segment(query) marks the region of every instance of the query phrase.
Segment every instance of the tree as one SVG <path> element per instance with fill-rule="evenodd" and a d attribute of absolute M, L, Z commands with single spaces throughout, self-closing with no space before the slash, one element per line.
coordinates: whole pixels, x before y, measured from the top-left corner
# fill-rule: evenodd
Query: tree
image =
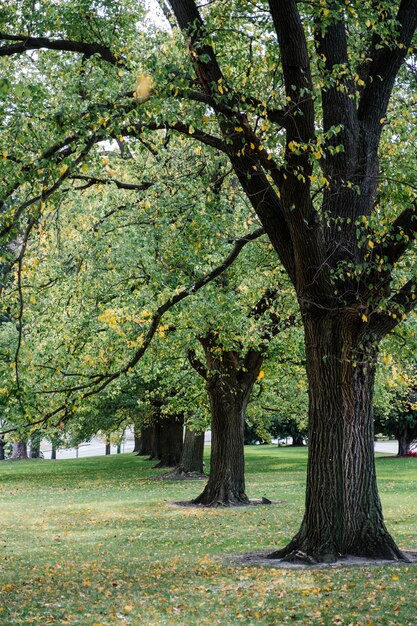
<path fill-rule="evenodd" d="M 372 401 L 377 343 L 415 306 L 415 284 L 412 276 L 404 283 L 396 283 L 393 267 L 405 253 L 416 231 L 415 206 L 411 196 L 400 214 L 390 218 L 394 207 L 384 207 L 378 151 L 396 80 L 399 74 L 406 85 L 410 77 L 401 70 L 411 47 L 417 23 L 417 3 L 413 0 L 387 4 L 331 2 L 301 5 L 294 0 L 269 1 L 270 27 L 276 30 L 278 46 L 276 53 L 285 86 L 277 97 L 271 73 L 268 92 L 260 103 L 250 96 L 239 93 L 239 81 L 226 78 L 211 42 L 219 12 L 207 10 L 205 24 L 193 0 L 171 0 L 172 9 L 188 44 L 191 61 L 202 97 L 215 113 L 228 155 L 234 169 L 296 289 L 304 326 L 309 390 L 309 458 L 305 515 L 300 530 L 286 549 L 275 552 L 273 557 L 302 558 L 331 562 L 341 555 L 352 554 L 372 557 L 405 558 L 385 528 L 376 482 L 373 453 Z M 256 131 L 253 108 L 276 130 L 264 142 Z M 246 18 L 257 11 L 248 3 L 242 10 Z M 264 39 L 266 48 L 273 46 L 268 32 Z M 382 217 L 388 220 L 382 229 L 376 226 Z M 282 109 L 272 106 L 284 102 Z"/>
<path fill-rule="evenodd" d="M 254 384 L 263 378 L 264 373 L 261 367 L 267 355 L 269 346 L 275 335 L 295 322 L 290 314 L 287 320 L 281 318 L 276 311 L 289 309 L 290 302 L 285 302 L 285 289 L 282 288 L 283 295 L 266 290 L 257 303 L 247 312 L 246 329 L 240 314 L 242 326 L 240 332 L 230 340 L 230 335 L 225 328 L 219 328 L 218 319 L 216 324 L 210 322 L 207 332 L 198 338 L 204 353 L 204 363 L 199 359 L 194 349 L 190 348 L 188 352 L 190 363 L 205 381 L 205 386 L 209 397 L 211 417 L 211 455 L 209 480 L 203 492 L 193 502 L 213 506 L 229 506 L 249 503 L 245 488 L 244 461 L 244 429 L 247 407 Z M 235 295 L 234 300 L 236 306 L 238 299 Z"/>
<path fill-rule="evenodd" d="M 38 115 L 43 132 L 32 141 L 36 149 L 29 164 L 21 144 L 14 158 L 7 158 L 9 202 L 17 207 L 5 212 L 3 232 L 8 232 L 28 205 L 24 200 L 30 176 L 42 190 L 44 165 L 53 180 L 39 198 L 50 196 L 87 156 L 95 143 L 107 136 L 144 142 L 164 129 L 204 145 L 208 154 L 218 154 L 221 162 L 227 158 L 295 288 L 304 325 L 309 395 L 309 458 L 305 515 L 298 535 L 279 556 L 331 561 L 348 553 L 374 557 L 404 558 L 385 528 L 376 482 L 373 453 L 372 399 L 378 343 L 414 308 L 416 300 L 413 267 L 413 243 L 416 228 L 415 173 L 407 167 L 416 127 L 411 106 L 415 81 L 413 62 L 417 16 L 416 0 L 348 2 L 338 0 L 299 3 L 295 0 L 256 3 L 229 0 L 226 15 L 224 3 L 211 2 L 199 12 L 194 0 L 172 0 L 171 5 L 182 35 L 172 38 L 160 32 L 157 51 L 140 50 L 146 70 L 153 75 L 154 88 L 148 76 L 138 80 L 133 94 L 114 97 L 118 69 L 100 53 L 94 57 L 94 67 L 107 62 L 108 74 L 93 74 L 86 96 L 79 98 L 80 68 L 73 65 L 75 79 L 59 92 L 66 105 L 64 130 Z M 19 112 L 11 117 L 4 152 L 29 125 L 17 88 L 13 85 Z M 105 23 L 102 38 L 117 48 L 124 38 L 131 51 L 139 48 L 124 20 L 120 36 Z M 45 73 L 55 77 L 57 63 L 44 53 Z M 75 32 L 68 19 L 58 33 L 61 42 L 62 31 Z M 47 33 L 57 33 L 56 24 L 47 22 Z M 46 106 L 50 96 L 36 86 Z M 150 30 L 141 41 L 155 41 Z M 104 81 L 106 88 L 100 91 L 95 77 Z M 52 47 L 50 36 L 42 47 Z M 37 31 L 46 31 L 41 19 Z M 130 363 L 137 364 L 139 352 Z"/>
<path fill-rule="evenodd" d="M 398 456 L 406 456 L 410 453 L 417 440 L 416 382 L 415 341 L 415 320 L 410 319 L 394 334 L 385 341 L 381 351 L 380 363 L 377 371 L 376 382 L 374 419 L 376 432 L 398 439 Z"/>

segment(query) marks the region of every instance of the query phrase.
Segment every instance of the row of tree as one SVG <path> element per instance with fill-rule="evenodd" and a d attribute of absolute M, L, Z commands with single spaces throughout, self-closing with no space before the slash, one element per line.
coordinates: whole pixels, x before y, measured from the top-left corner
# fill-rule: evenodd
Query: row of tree
<path fill-rule="evenodd" d="M 118 397 L 138 376 L 155 402 L 165 376 L 163 354 L 175 361 L 177 347 L 186 345 L 191 368 L 169 396 L 176 417 L 191 411 L 185 397 L 201 377 L 209 395 L 213 433 L 212 468 L 203 501 L 212 502 L 224 488 L 229 502 L 246 500 L 242 487 L 243 417 L 253 385 L 262 383 L 263 363 L 272 344 L 300 323 L 304 331 L 304 357 L 308 383 L 308 430 L 309 454 L 305 515 L 298 535 L 277 556 L 328 561 L 345 554 L 405 559 L 384 526 L 374 467 L 373 391 L 380 344 L 415 307 L 414 253 L 416 189 L 413 149 L 415 131 L 415 60 L 417 0 L 362 2 L 347 0 L 250 2 L 213 2 L 199 9 L 193 0 L 172 0 L 163 6 L 167 28 L 152 25 L 140 0 L 111 1 L 67 0 L 58 6 L 51 0 L 39 1 L 35 15 L 32 3 L 25 0 L 2 7 L 0 41 L 3 132 L 1 142 L 3 176 L 1 212 L 3 312 L 11 346 L 4 358 L 6 408 L 13 420 L 19 415 L 33 427 L 48 423 L 61 427 L 95 413 L 90 408 Z M 225 486 L 214 467 L 235 478 Z M 270 358 L 280 364 L 279 349 Z M 228 444 L 234 442 L 231 463 Z"/>

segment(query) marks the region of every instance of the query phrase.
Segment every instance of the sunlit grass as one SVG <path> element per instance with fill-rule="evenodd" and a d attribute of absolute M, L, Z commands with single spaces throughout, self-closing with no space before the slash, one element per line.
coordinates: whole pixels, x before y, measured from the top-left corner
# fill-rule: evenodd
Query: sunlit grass
<path fill-rule="evenodd" d="M 417 566 L 398 566 L 332 570 L 300 571 L 254 567 L 235 567 L 218 558 L 224 555 L 283 546 L 297 530 L 303 510 L 306 450 L 258 446 L 247 448 L 247 492 L 253 498 L 265 497 L 282 502 L 276 506 L 206 510 L 171 506 L 174 501 L 192 499 L 203 489 L 203 482 L 176 482 L 150 480 L 161 471 L 152 469 L 152 463 L 130 455 L 54 461 L 0 462 L 0 551 L 0 626 L 44 624 L 80 626 L 146 625 L 265 624 L 416 624 Z M 378 458 L 377 462 L 379 482 L 387 524 L 402 548 L 417 550 L 417 459 Z"/>

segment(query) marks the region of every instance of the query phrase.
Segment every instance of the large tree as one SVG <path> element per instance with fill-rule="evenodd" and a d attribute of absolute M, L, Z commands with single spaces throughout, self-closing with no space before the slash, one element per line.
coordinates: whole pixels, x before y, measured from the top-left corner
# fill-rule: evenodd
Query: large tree
<path fill-rule="evenodd" d="M 415 205 L 410 198 L 400 213 L 381 228 L 381 220 L 389 218 L 387 193 L 381 190 L 379 155 L 381 137 L 394 89 L 406 57 L 411 55 L 417 20 L 417 0 L 385 3 L 333 1 L 301 4 L 293 0 L 273 0 L 263 6 L 264 14 L 250 3 L 230 6 L 245 20 L 268 20 L 263 43 L 266 55 L 271 46 L 276 50 L 276 72 L 282 73 L 283 89 L 278 97 L 272 71 L 263 104 L 239 92 L 239 81 L 229 81 L 214 48 L 216 19 L 224 8 L 210 5 L 205 24 L 194 0 L 171 0 L 171 6 L 187 44 L 200 95 L 215 112 L 230 161 L 295 288 L 304 325 L 309 393 L 309 453 L 305 515 L 299 531 L 288 546 L 272 556 L 332 561 L 347 554 L 375 557 L 404 558 L 385 527 L 376 482 L 373 449 L 372 399 L 378 342 L 414 307 L 415 285 L 412 275 L 403 284 L 396 282 L 393 267 L 409 248 L 415 232 Z M 265 146 L 251 110 L 262 107 L 265 120 L 276 127 L 276 145 L 271 132 Z M 403 72 L 397 90 L 407 99 L 407 75 Z M 229 54 L 228 66 L 233 65 L 233 54 L 219 45 L 223 57 Z M 321 177 L 322 189 L 316 188 L 317 177 Z M 270 36 L 274 28 L 277 40 Z"/>
<path fill-rule="evenodd" d="M 152 28 L 141 32 L 141 46 L 122 30 L 136 22 L 124 19 L 120 34 L 106 23 L 107 10 L 97 11 L 86 39 L 66 20 L 29 21 L 34 37 L 6 34 L 0 53 L 12 57 L 31 47 L 51 49 L 54 54 L 85 54 L 81 65 L 42 54 L 32 92 L 45 105 L 36 125 L 26 114 L 22 86 L 2 82 L 2 88 L 16 98 L 4 108 L 9 120 L 10 144 L 22 127 L 34 138 L 32 152 L 22 140 L 10 157 L 6 140 L 3 154 L 7 176 L 7 201 L 2 233 L 9 232 L 28 206 L 41 206 L 90 154 L 93 144 L 106 136 L 147 142 L 151 151 L 161 139 L 160 129 L 167 129 L 204 144 L 203 153 L 226 155 L 295 288 L 304 325 L 309 394 L 309 458 L 305 515 L 300 530 L 288 547 L 275 556 L 302 555 L 317 560 L 332 560 L 349 553 L 375 557 L 404 558 L 385 528 L 377 489 L 373 453 L 372 401 L 375 364 L 379 342 L 414 306 L 416 301 L 412 251 L 415 232 L 415 173 L 407 165 L 415 136 L 413 47 L 417 18 L 417 0 L 343 1 L 298 2 L 294 0 L 210 2 L 199 10 L 193 0 L 171 0 L 171 6 L 181 32 L 172 38 L 161 32 L 154 38 Z M 154 73 L 155 88 L 146 73 L 139 73 L 135 91 L 121 94 L 115 86 L 136 65 Z M 12 12 L 6 31 L 28 26 L 18 11 Z M 97 28 L 108 46 L 91 48 Z M 27 198 L 30 176 L 40 191 Z M 73 80 L 59 84 L 55 77 L 68 76 L 71 67 Z M 22 84 L 29 72 L 29 60 L 19 75 Z M 149 41 L 160 46 L 154 55 L 144 43 Z M 405 272 L 397 272 L 397 263 L 402 262 Z M 54 79 L 49 90 L 46 74 Z M 157 138 L 149 146 L 149 133 Z M 135 365 L 140 353 L 128 363 Z"/>

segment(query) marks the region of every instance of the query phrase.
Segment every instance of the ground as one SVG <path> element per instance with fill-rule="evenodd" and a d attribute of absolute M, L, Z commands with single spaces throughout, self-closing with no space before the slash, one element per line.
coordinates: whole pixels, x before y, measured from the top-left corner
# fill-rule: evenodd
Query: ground
<path fill-rule="evenodd" d="M 416 625 L 417 565 L 408 565 L 296 570 L 237 563 L 234 555 L 273 550 L 284 545 L 298 528 L 303 510 L 306 451 L 263 446 L 247 447 L 247 492 L 252 500 L 264 496 L 279 503 L 272 506 L 208 509 L 172 506 L 172 502 L 189 500 L 201 492 L 201 481 L 151 481 L 158 471 L 147 469 L 153 464 L 131 454 L 54 462 L 38 460 L 16 463 L 0 463 L 0 551 L 0 625 L 115 626 L 272 625 L 290 624 L 331 626 L 364 624 L 405 626 Z M 417 459 L 393 459 L 388 462 L 377 459 L 378 478 L 388 527 L 402 548 L 417 551 L 416 491 Z"/>

